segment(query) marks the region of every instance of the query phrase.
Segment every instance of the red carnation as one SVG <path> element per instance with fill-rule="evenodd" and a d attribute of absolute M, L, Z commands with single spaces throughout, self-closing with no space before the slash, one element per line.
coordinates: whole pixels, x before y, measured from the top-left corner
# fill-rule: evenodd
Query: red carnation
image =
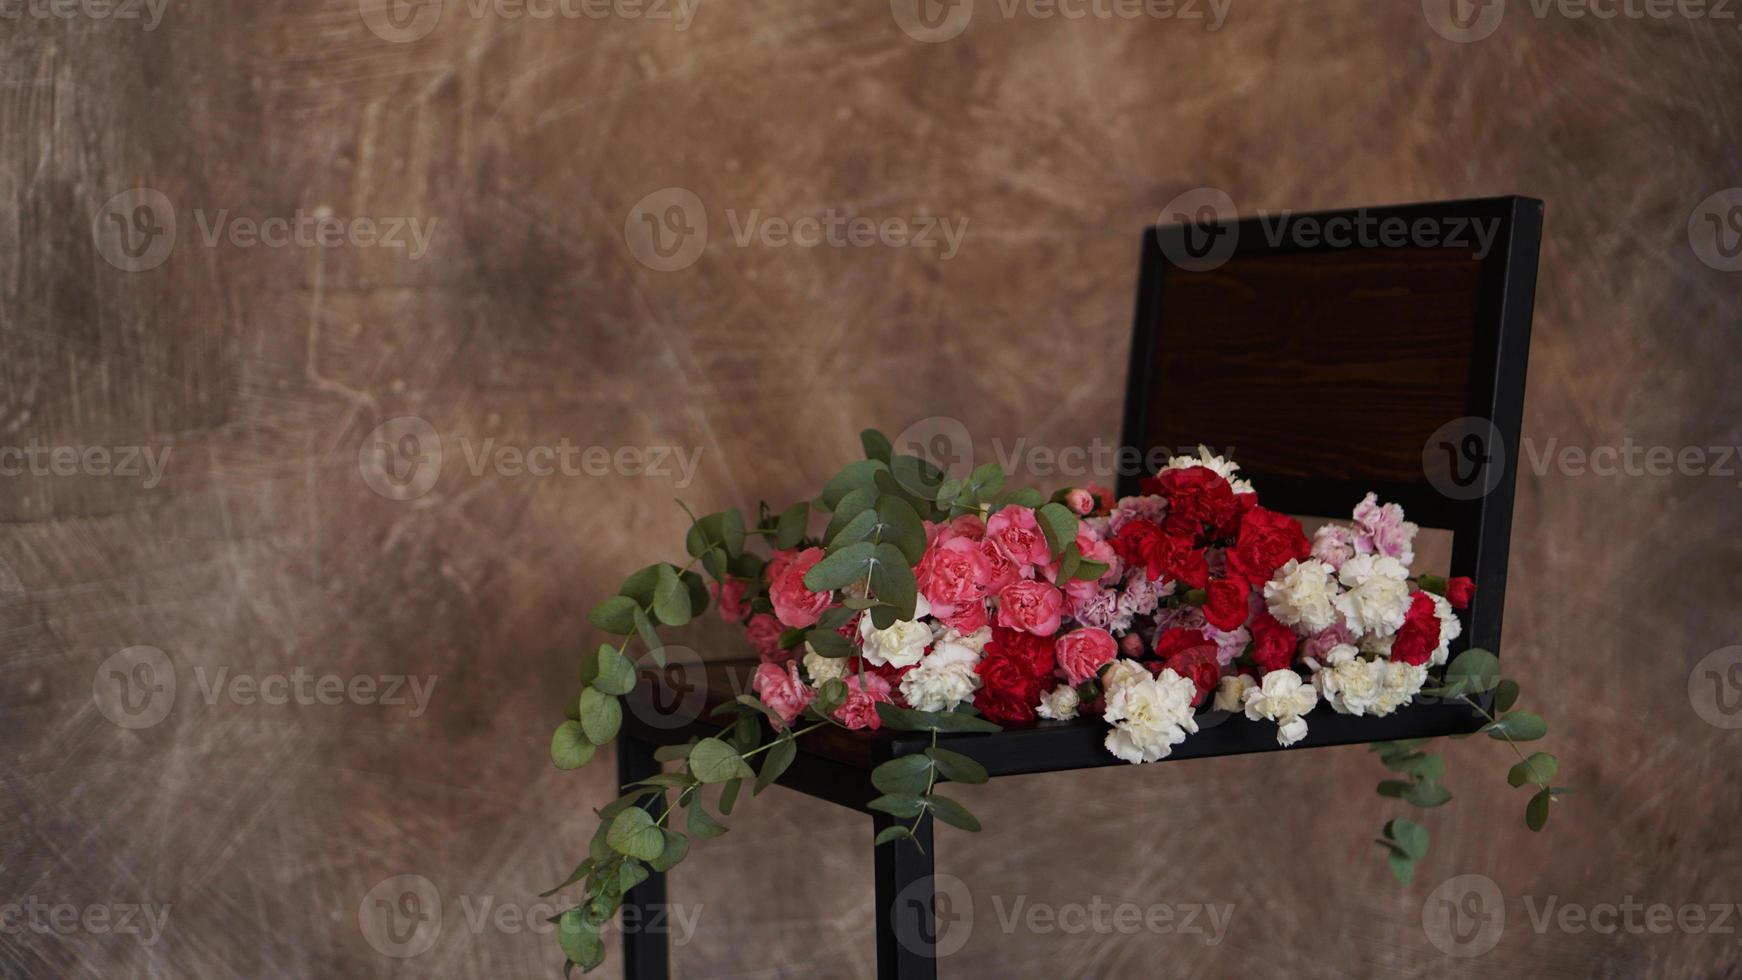
<path fill-rule="evenodd" d="M 1228 578 L 1209 582 L 1207 588 L 1208 599 L 1202 611 L 1210 625 L 1223 632 L 1230 632 L 1237 629 L 1245 622 L 1249 609 L 1249 587 L 1244 579 L 1236 575 Z"/>
<path fill-rule="evenodd" d="M 1402 627 L 1398 630 L 1391 648 L 1390 658 L 1414 666 L 1419 666 L 1428 662 L 1440 641 L 1440 625 L 1431 596 L 1427 593 L 1418 591 L 1413 596 Z"/>
<path fill-rule="evenodd" d="M 1002 725 L 1024 725 L 1032 723 L 1036 719 L 1035 708 L 1041 695 L 1049 686 L 1046 680 L 1036 674 L 1020 649 L 1015 647 L 994 648 L 992 644 L 988 644 L 986 655 L 975 668 L 983 684 L 974 697 L 974 704 L 986 718 Z"/>
<path fill-rule="evenodd" d="M 1475 590 L 1472 578 L 1461 576 L 1448 579 L 1445 586 L 1445 597 L 1453 608 L 1461 610 L 1468 608 Z"/>
<path fill-rule="evenodd" d="M 985 656 L 1007 655 L 1024 665 L 1028 672 L 1038 677 L 1045 677 L 1052 674 L 1056 666 L 1055 653 L 1055 638 L 1051 636 L 1042 636 L 1017 630 L 993 626 L 991 639 L 985 647 Z"/>
<path fill-rule="evenodd" d="M 1279 567 L 1291 560 L 1305 560 L 1311 553 L 1311 544 L 1297 519 L 1260 507 L 1254 507 L 1241 518 L 1235 547 L 1228 552 L 1230 567 L 1253 581 L 1267 581 Z"/>
<path fill-rule="evenodd" d="M 1153 580 L 1159 577 L 1170 548 L 1169 541 L 1159 525 L 1147 519 L 1135 519 L 1127 522 L 1112 539 L 1111 545 L 1127 566 L 1145 568 L 1149 579 Z"/>
<path fill-rule="evenodd" d="M 1197 539 L 1207 528 L 1217 536 L 1226 536 L 1236 525 L 1240 510 L 1228 481 L 1208 467 L 1195 466 L 1178 469 L 1165 470 L 1152 479 L 1143 481 L 1144 491 L 1166 496 L 1169 504 L 1165 527 L 1170 534 Z"/>
<path fill-rule="evenodd" d="M 1208 645 L 1213 649 L 1215 645 L 1211 643 L 1201 630 L 1174 627 L 1163 631 L 1156 636 L 1154 651 L 1155 656 L 1165 662 L 1179 652 Z"/>
<path fill-rule="evenodd" d="M 1197 687 L 1194 705 L 1201 704 L 1218 686 L 1221 675 L 1221 667 L 1217 658 L 1217 647 L 1213 644 L 1204 644 L 1185 649 L 1175 654 L 1165 662 L 1165 667 L 1173 670 L 1181 676 L 1191 679 Z"/>
<path fill-rule="evenodd" d="M 1248 624 L 1253 640 L 1251 657 L 1261 674 L 1289 667 L 1293 661 L 1299 639 L 1297 635 L 1268 612 L 1261 612 Z"/>
<path fill-rule="evenodd" d="M 1210 580 L 1206 549 L 1193 549 L 1184 539 L 1168 538 L 1170 549 L 1164 560 L 1162 572 L 1164 576 L 1182 583 L 1190 588 L 1203 589 Z"/>

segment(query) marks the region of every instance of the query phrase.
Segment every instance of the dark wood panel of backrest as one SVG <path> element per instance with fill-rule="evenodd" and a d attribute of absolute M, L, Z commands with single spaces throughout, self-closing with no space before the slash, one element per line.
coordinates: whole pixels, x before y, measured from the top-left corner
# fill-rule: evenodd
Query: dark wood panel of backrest
<path fill-rule="evenodd" d="M 1236 256 L 1212 272 L 1188 272 L 1169 266 L 1158 285 L 1166 339 L 1155 345 L 1145 441 L 1156 446 L 1185 446 L 1200 442 L 1231 454 L 1255 480 L 1276 476 L 1426 485 L 1421 453 L 1429 435 L 1446 422 L 1466 414 L 1482 264 L 1466 253 L 1424 248 Z"/>

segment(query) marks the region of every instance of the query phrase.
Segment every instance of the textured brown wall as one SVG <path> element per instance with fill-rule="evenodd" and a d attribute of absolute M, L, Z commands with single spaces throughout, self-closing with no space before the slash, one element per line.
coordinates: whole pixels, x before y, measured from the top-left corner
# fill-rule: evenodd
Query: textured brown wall
<path fill-rule="evenodd" d="M 1735 369 L 1742 276 L 1699 260 L 1687 226 L 1707 195 L 1742 183 L 1742 39 L 1735 19 L 1575 19 L 1515 2 L 1492 37 L 1461 44 L 1438 37 L 1419 3 L 1235 1 L 1219 31 L 1199 21 L 1006 18 L 985 0 L 961 37 L 922 44 L 901 31 L 889 5 L 705 0 L 686 29 L 640 19 L 475 18 L 455 0 L 428 37 L 396 44 L 373 32 L 357 3 L 229 4 L 171 0 L 159 23 L 21 16 L 0 22 L 0 444 L 169 450 L 163 479 L 25 473 L 0 480 L 0 906 L 171 904 L 160 939 L 0 918 L 0 975 L 39 977 L 551 977 L 562 959 L 552 939 L 503 919 L 567 873 L 610 786 L 608 759 L 574 775 L 552 771 L 545 747 L 592 632 L 583 611 L 633 567 L 678 550 L 685 521 L 674 495 L 705 509 L 801 496 L 856 451 L 856 430 L 951 415 L 989 439 L 1079 446 L 1116 435 L 1138 230 L 1180 191 L 1215 185 L 1247 212 L 1518 192 L 1548 201 L 1525 427 L 1535 446 L 1734 446 L 1742 437 Z M 1455 804 L 1426 818 L 1437 843 L 1415 886 L 1397 887 L 1374 852 L 1376 763 L 1358 747 L 1086 773 L 964 790 L 991 830 L 941 837 L 939 867 L 973 883 L 973 933 L 944 976 L 1351 976 L 1714 977 L 1742 970 L 1739 934 L 1537 931 L 1529 913 L 1545 904 L 1741 902 L 1742 733 L 1708 724 L 1689 701 L 1700 658 L 1742 640 L 1736 607 L 1739 477 L 1538 474 L 1524 456 L 1505 646 L 1577 788 L 1543 838 L 1525 832 L 1497 744 L 1449 746 Z M 673 880 L 673 900 L 701 910 L 700 933 L 675 954 L 679 976 L 870 976 L 870 833 L 861 820 L 781 790 L 743 805 L 734 834 L 699 847 Z M 929 214 L 969 223 L 960 249 L 739 247 L 727 211 L 797 217 L 830 209 L 885 218 Z M 426 254 L 364 246 L 274 248 L 204 243 L 201 222 L 320 209 L 436 223 Z M 700 449 L 693 478 L 473 475 L 462 450 L 497 444 Z M 1090 903 L 1233 903 L 1234 920 L 1217 946 L 1189 934 L 1004 931 L 1011 905 Z M 428 706 L 269 704 L 202 691 L 222 667 L 234 674 L 434 677 Z M 1500 946 L 1477 961 L 1442 957 L 1424 931 L 1422 907 L 1436 883 L 1464 872 L 1490 875 L 1505 897 Z M 404 503 L 370 491 L 357 459 L 367 432 L 401 414 L 431 422 L 448 453 L 434 490 Z M 707 250 L 677 272 L 649 269 L 631 249 L 625 221 L 644 196 L 674 186 L 697 194 L 711 222 Z M 371 945 L 371 888 L 400 873 L 429 878 L 444 903 L 433 948 L 400 960 Z M 110 656 L 139 645 L 162 649 L 178 685 L 172 711 L 149 728 L 115 725 Z M 160 266 L 131 272 L 103 211 L 114 195 L 147 185 L 175 207 L 178 239 Z M 687 642 L 721 650 L 722 631 L 703 626 Z"/>

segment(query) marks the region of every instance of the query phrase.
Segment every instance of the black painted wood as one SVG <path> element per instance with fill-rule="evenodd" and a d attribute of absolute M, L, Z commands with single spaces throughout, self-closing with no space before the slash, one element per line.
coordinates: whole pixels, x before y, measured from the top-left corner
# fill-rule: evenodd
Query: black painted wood
<path fill-rule="evenodd" d="M 633 906 L 638 912 L 632 919 L 636 927 L 623 929 L 624 976 L 636 980 L 666 980 L 669 976 L 669 953 L 668 932 L 664 926 L 669 920 L 665 874 L 653 870 L 648 878 L 625 894 L 623 904 L 626 911 Z M 623 786 L 659 773 L 662 765 L 652 756 L 656 744 L 624 731 L 618 741 L 618 785 Z M 663 794 L 649 799 L 644 806 L 657 817 L 664 804 Z"/>

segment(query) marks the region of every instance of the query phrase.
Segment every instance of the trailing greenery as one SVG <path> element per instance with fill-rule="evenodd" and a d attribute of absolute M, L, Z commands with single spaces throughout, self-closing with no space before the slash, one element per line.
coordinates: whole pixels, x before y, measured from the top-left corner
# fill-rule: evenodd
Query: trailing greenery
<path fill-rule="evenodd" d="M 1517 682 L 1501 676 L 1499 659 L 1489 651 L 1473 647 L 1459 655 L 1446 667 L 1440 686 L 1423 688 L 1422 695 L 1462 702 L 1485 723 L 1474 732 L 1450 736 L 1459 740 L 1478 733 L 1506 743 L 1518 760 L 1508 771 L 1507 780 L 1512 787 L 1536 787 L 1525 808 L 1525 823 L 1531 831 L 1540 831 L 1547 823 L 1551 805 L 1571 789 L 1552 784 L 1560 766 L 1556 757 L 1543 751 L 1526 755 L 1519 746 L 1546 736 L 1548 726 L 1537 713 L 1513 709 L 1522 692 Z M 1442 756 L 1420 751 L 1432 738 L 1374 743 L 1371 748 L 1394 777 L 1380 781 L 1377 793 L 1426 809 L 1440 807 L 1452 799 L 1452 793 L 1439 783 L 1446 769 Z M 1426 827 L 1404 818 L 1396 818 L 1383 825 L 1378 843 L 1385 849 L 1388 864 L 1400 882 L 1411 882 L 1418 862 L 1427 854 L 1430 836 Z M 1431 590 L 1436 583 L 1429 581 L 1423 584 Z"/>

